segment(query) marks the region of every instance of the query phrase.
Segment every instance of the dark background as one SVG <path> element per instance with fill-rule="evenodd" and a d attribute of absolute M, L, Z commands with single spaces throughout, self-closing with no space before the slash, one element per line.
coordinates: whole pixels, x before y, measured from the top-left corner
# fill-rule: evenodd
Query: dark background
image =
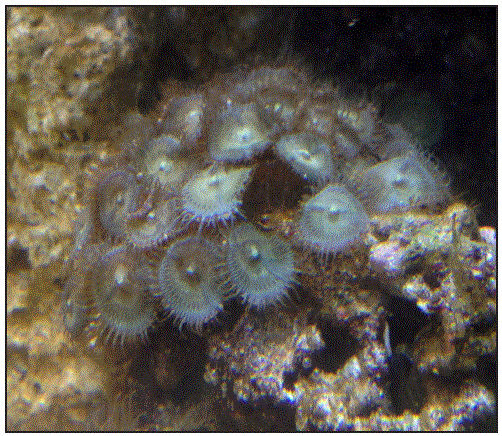
<path fill-rule="evenodd" d="M 409 7 L 373 8 L 367 7 L 311 8 L 281 7 L 260 9 L 261 25 L 255 36 L 256 41 L 245 50 L 247 57 L 258 54 L 270 57 L 286 53 L 292 58 L 302 59 L 319 79 L 334 78 L 340 83 L 371 91 L 392 84 L 395 88 L 430 95 L 436 103 L 435 111 L 443 121 L 442 136 L 428 148 L 443 163 L 451 177 L 453 193 L 475 208 L 480 225 L 497 226 L 496 105 L 497 82 L 496 45 L 497 7 Z M 172 8 L 156 8 L 157 30 L 148 77 L 143 95 L 159 96 L 158 83 L 170 77 L 186 80 L 196 80 L 197 73 L 183 57 L 176 42 L 177 36 L 172 31 Z M 207 15 L 219 16 L 212 22 L 208 20 L 208 34 L 224 29 L 225 23 L 241 11 L 236 8 L 207 8 Z M 232 68 L 232 62 L 225 58 L 220 64 L 220 69 Z M 146 106 L 140 95 L 139 107 L 144 111 Z M 382 104 L 382 117 L 387 107 Z M 233 62 L 242 62 L 242 57 Z"/>
<path fill-rule="evenodd" d="M 445 118 L 444 130 L 440 142 L 431 147 L 433 152 L 444 164 L 452 177 L 454 191 L 461 194 L 468 203 L 477 207 L 479 224 L 497 226 L 496 109 L 497 81 L 496 52 L 496 31 L 497 9 L 493 7 L 483 8 L 445 7 L 441 8 L 376 8 L 324 9 L 318 8 L 300 9 L 294 31 L 294 46 L 321 75 L 338 75 L 371 88 L 389 81 L 395 81 L 406 87 L 431 93 L 440 104 Z M 359 20 L 351 28 L 346 23 L 356 16 Z"/>

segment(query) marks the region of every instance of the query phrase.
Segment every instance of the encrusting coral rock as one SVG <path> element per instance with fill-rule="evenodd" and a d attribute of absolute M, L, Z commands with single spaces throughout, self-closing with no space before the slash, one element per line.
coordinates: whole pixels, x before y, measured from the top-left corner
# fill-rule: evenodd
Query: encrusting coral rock
<path fill-rule="evenodd" d="M 276 310 L 269 312 L 267 321 L 247 313 L 232 331 L 213 337 L 209 344 L 209 364 L 206 370 L 205 379 L 212 384 L 224 384 L 224 389 L 232 391 L 237 401 L 243 403 L 258 404 L 268 398 L 273 404 L 285 403 L 291 408 L 297 403 L 298 397 L 293 387 L 288 385 L 288 374 L 293 378 L 300 372 L 302 367 L 309 368 L 312 353 L 322 348 L 324 344 L 319 331 L 314 325 L 307 324 L 305 319 L 291 319 L 290 315 L 283 316 Z"/>
<path fill-rule="evenodd" d="M 381 390 L 376 386 L 365 386 L 350 377 L 349 381 L 346 393 L 340 397 L 339 390 L 330 384 L 334 381 L 329 377 L 325 380 L 318 376 L 322 381 L 308 387 L 307 396 L 299 407 L 297 415 L 297 429 L 304 431 L 312 430 L 323 431 L 453 431 L 467 426 L 474 420 L 494 412 L 494 396 L 484 387 L 472 381 L 466 381 L 459 387 L 454 388 L 457 394 L 440 398 L 436 397 L 424 408 L 420 414 L 414 414 L 408 411 L 399 416 L 386 412 L 384 407 L 369 413 L 365 412 L 360 416 L 353 414 L 350 404 L 359 402 L 363 405 L 377 406 L 382 396 Z M 359 389 L 362 397 L 357 399 Z"/>
<path fill-rule="evenodd" d="M 9 92 L 8 98 L 11 109 L 22 105 L 26 114 L 28 133 L 38 140 L 31 143 L 35 148 L 42 144 L 51 147 L 60 140 L 60 133 L 72 129 L 82 130 L 90 125 L 92 121 L 89 111 L 106 89 L 105 82 L 119 66 L 128 64 L 133 60 L 136 47 L 133 42 L 136 31 L 128 20 L 128 10 L 101 8 L 94 8 L 91 14 L 80 8 L 65 9 L 61 14 L 57 9 L 41 8 L 10 8 L 7 31 L 7 52 Z"/>

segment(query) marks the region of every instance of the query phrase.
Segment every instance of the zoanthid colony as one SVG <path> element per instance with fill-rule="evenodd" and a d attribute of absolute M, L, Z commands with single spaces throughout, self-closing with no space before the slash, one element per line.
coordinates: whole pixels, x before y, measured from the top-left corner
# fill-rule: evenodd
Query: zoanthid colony
<path fill-rule="evenodd" d="M 219 76 L 197 90 L 183 90 L 182 84 L 168 85 L 162 117 L 145 130 L 145 120 L 118 142 L 117 155 L 102 160 L 87 182 L 82 211 L 76 226 L 76 245 L 72 259 L 72 275 L 67 282 L 68 328 L 73 335 L 96 326 L 115 342 L 133 341 L 144 336 L 153 323 L 159 328 L 172 317 L 181 325 L 198 328 L 217 319 L 229 298 L 240 295 L 242 304 L 264 309 L 283 300 L 296 284 L 305 255 L 321 257 L 326 261 L 357 246 L 362 249 L 371 215 L 420 208 L 434 213 L 450 201 L 449 187 L 443 174 L 402 128 L 384 124 L 369 101 L 349 101 L 331 84 L 313 84 L 303 70 L 290 66 L 261 66 Z M 90 322 L 94 308 L 99 320 L 84 327 L 86 318 Z M 101 253 L 91 260 L 88 252 Z"/>

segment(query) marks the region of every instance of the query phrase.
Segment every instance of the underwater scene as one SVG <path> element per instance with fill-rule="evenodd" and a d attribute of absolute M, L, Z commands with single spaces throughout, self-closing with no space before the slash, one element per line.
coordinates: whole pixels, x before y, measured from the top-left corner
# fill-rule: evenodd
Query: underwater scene
<path fill-rule="evenodd" d="M 7 7 L 6 198 L 6 431 L 173 431 L 222 432 L 363 431 L 497 431 L 497 254 L 496 8 L 247 7 Z"/>

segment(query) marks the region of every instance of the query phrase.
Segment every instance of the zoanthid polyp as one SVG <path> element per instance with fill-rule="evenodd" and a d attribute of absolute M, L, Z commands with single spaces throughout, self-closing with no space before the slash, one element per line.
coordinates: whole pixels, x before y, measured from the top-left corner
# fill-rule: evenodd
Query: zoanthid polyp
<path fill-rule="evenodd" d="M 334 177 L 335 170 L 333 157 L 330 146 L 325 140 L 314 134 L 305 132 L 300 134 L 285 135 L 276 143 L 275 148 L 276 154 L 286 162 L 290 164 L 294 171 L 306 180 L 311 183 L 322 186 L 331 181 Z"/>
<path fill-rule="evenodd" d="M 148 329 L 155 321 L 157 312 L 160 308 L 151 291 L 154 287 L 154 276 L 145 258 L 139 253 L 121 244 L 120 246 L 113 248 L 103 255 L 99 264 L 96 269 L 92 288 L 95 306 L 99 314 L 102 329 L 102 333 L 106 333 L 106 341 L 112 340 L 112 344 L 137 341 L 145 338 Z"/>
<path fill-rule="evenodd" d="M 180 214 L 179 199 L 174 197 L 157 186 L 152 186 L 140 193 L 137 206 L 140 210 L 132 214 L 128 220 L 126 225 L 128 241 L 138 248 L 145 248 L 154 247 L 169 236 L 177 224 Z"/>
<path fill-rule="evenodd" d="M 268 137 L 271 128 L 259 112 L 257 105 L 253 103 L 241 105 L 231 105 L 222 111 L 213 124 L 213 128 L 208 140 L 208 147 L 211 158 L 217 161 L 234 162 L 249 160 L 254 156 L 264 151 L 271 143 Z"/>
<path fill-rule="evenodd" d="M 179 322 L 180 327 L 184 324 L 198 328 L 216 317 L 222 309 L 222 305 L 226 295 L 224 284 L 221 278 L 225 271 L 221 271 L 223 259 L 215 245 L 210 241 L 200 238 L 188 237 L 174 241 L 166 253 L 159 267 L 158 284 L 158 292 L 162 299 L 162 306 Z"/>
<path fill-rule="evenodd" d="M 235 227 L 229 237 L 229 246 L 227 256 L 227 263 L 230 281 L 233 286 L 251 306 L 260 308 L 277 303 L 287 296 L 287 292 L 293 283 L 295 275 L 293 253 L 289 244 L 275 235 L 270 235 L 262 233 L 249 223 L 245 223 Z"/>
<path fill-rule="evenodd" d="M 166 123 L 167 125 L 165 129 L 179 140 L 184 148 L 193 148 L 202 134 L 203 128 L 203 115 L 206 104 L 205 98 L 203 93 L 193 93 L 187 96 L 177 99 L 171 102 L 167 114 Z"/>
<path fill-rule="evenodd" d="M 100 224 L 106 235 L 112 239 L 123 241 L 126 237 L 126 223 L 129 214 L 135 206 L 136 199 L 138 195 L 138 189 L 136 179 L 132 173 L 125 171 L 112 171 L 108 176 L 99 182 L 97 193 L 97 202 Z"/>
<path fill-rule="evenodd" d="M 330 184 L 316 195 L 303 204 L 295 230 L 295 238 L 298 245 L 309 247 L 315 252 L 325 256 L 343 251 L 359 239 L 367 230 L 369 219 L 360 201 L 343 186 Z"/>
<path fill-rule="evenodd" d="M 254 100 L 266 113 L 271 120 L 275 131 L 291 131 L 298 122 L 304 111 L 305 105 L 310 95 L 311 91 L 310 83 L 307 75 L 304 69 L 291 65 L 287 65 L 280 67 L 264 66 L 251 70 L 245 80 L 235 86 L 234 91 L 235 95 L 241 98 Z"/>
<path fill-rule="evenodd" d="M 68 265 L 68 269 L 71 273 L 68 278 L 64 286 L 62 310 L 63 320 L 65 327 L 72 338 L 75 338 L 81 334 L 87 326 L 89 321 L 89 314 L 93 298 L 91 289 L 95 271 L 100 262 L 101 257 L 107 244 L 100 243 L 98 244 L 87 244 L 77 251 L 75 251 Z"/>
<path fill-rule="evenodd" d="M 362 143 L 366 144 L 370 143 L 375 129 L 376 123 L 372 108 L 369 104 L 364 107 L 351 107 L 346 104 L 341 104 L 337 111 L 337 117 L 340 122 L 351 128 L 355 132 Z"/>
<path fill-rule="evenodd" d="M 166 188 L 176 184 L 182 178 L 184 171 L 183 161 L 179 159 L 178 153 L 180 148 L 180 142 L 170 135 L 162 134 L 160 136 L 150 139 L 144 146 L 139 154 L 137 166 L 138 170 L 145 175 L 147 180 Z"/>
<path fill-rule="evenodd" d="M 369 212 L 376 213 L 386 213 L 395 210 L 406 210 L 411 208 L 423 206 L 434 207 L 438 204 L 443 204 L 449 199 L 448 184 L 445 179 L 445 174 L 441 173 L 427 158 L 423 157 L 416 151 L 403 156 L 384 161 L 370 167 L 363 173 L 355 177 L 355 186 Z"/>
<path fill-rule="evenodd" d="M 183 221 L 187 222 L 198 221 L 201 227 L 205 224 L 209 224 L 214 225 L 218 222 L 234 221 L 235 215 L 239 215 L 239 208 L 241 204 L 241 195 L 250 176 L 253 168 L 242 168 L 226 169 L 222 167 L 211 166 L 192 177 L 183 188 L 181 192 Z"/>

